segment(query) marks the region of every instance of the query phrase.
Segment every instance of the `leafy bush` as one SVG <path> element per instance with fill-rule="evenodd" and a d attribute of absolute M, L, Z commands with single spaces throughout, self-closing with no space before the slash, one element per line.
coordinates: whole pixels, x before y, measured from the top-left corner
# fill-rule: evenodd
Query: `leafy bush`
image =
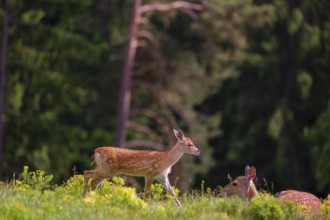
<path fill-rule="evenodd" d="M 329 193 L 327 197 L 323 202 L 323 206 L 322 204 L 321 210 L 326 218 L 329 219 L 330 219 L 330 195 Z"/>
<path fill-rule="evenodd" d="M 46 173 L 45 172 L 40 170 L 29 172 L 28 169 L 29 169 L 28 166 L 24 166 L 23 169 L 23 171 L 20 176 L 21 176 L 21 182 L 20 180 L 16 180 L 14 183 L 14 184 L 22 189 L 31 187 L 32 189 L 41 190 L 45 190 L 51 188 L 52 184 L 51 182 L 53 179 L 53 175 L 46 175 Z"/>
<path fill-rule="evenodd" d="M 136 195 L 135 188 L 129 187 L 124 187 L 124 180 L 119 177 L 113 177 L 111 181 L 105 181 L 97 188 L 97 192 L 89 192 L 83 200 L 87 203 L 95 204 L 99 201 L 111 205 L 126 204 L 124 205 L 130 207 L 143 208 L 147 208 L 148 205 Z M 68 191 L 74 195 L 82 195 L 83 187 L 83 175 L 76 175 L 69 179 L 65 187 Z"/>
<path fill-rule="evenodd" d="M 251 215 L 253 219 L 262 219 L 260 220 L 269 219 L 286 219 L 286 217 L 283 211 L 282 206 L 282 205 L 278 199 L 274 197 L 256 197 L 251 200 L 250 205 L 250 210 L 249 214 Z"/>
<path fill-rule="evenodd" d="M 172 195 L 166 192 L 164 188 L 161 184 L 157 183 L 155 183 L 151 185 L 151 195 L 153 200 L 159 200 L 157 201 L 163 200 L 165 199 L 170 201 L 174 201 L 174 199 Z M 173 189 L 176 195 L 179 195 L 180 191 L 176 187 L 172 186 Z"/>
<path fill-rule="evenodd" d="M 156 184 L 152 184 L 151 188 L 151 192 L 152 198 L 156 200 L 160 200 L 164 198 L 164 191 L 165 191 L 162 185 L 157 183 Z"/>
<path fill-rule="evenodd" d="M 76 174 L 69 178 L 69 179 L 63 186 L 65 190 L 69 193 L 69 195 L 77 197 L 81 197 L 83 193 L 84 181 L 84 176 L 79 174 Z"/>
<path fill-rule="evenodd" d="M 216 202 L 216 210 L 219 212 L 226 212 L 229 216 L 234 217 L 236 217 L 242 215 L 242 214 L 246 208 L 246 205 L 247 203 L 243 201 L 240 197 L 232 197 L 228 198 L 219 198 Z"/>
<path fill-rule="evenodd" d="M 82 198 L 83 184 L 83 175 L 74 175 L 60 186 L 51 185 L 47 178 L 42 177 L 48 176 L 42 172 L 29 172 L 25 167 L 24 178 L 7 183 L 0 182 L 0 219 L 83 219 L 143 219 L 147 220 L 156 219 L 206 219 L 210 220 L 215 219 L 243 219 L 299 219 L 303 220 L 322 219 L 329 219 L 330 207 L 330 194 L 322 207 L 324 215 L 319 215 L 311 213 L 306 213 L 293 203 L 281 202 L 276 198 L 268 194 L 260 194 L 260 198 L 255 198 L 250 201 L 245 201 L 238 197 L 224 198 L 215 197 L 211 191 L 194 191 L 190 193 L 185 193 L 179 198 L 183 207 L 179 209 L 173 201 L 167 199 L 163 187 L 159 184 L 154 184 L 152 187 L 153 198 L 146 202 L 142 200 L 136 195 L 135 188 L 129 187 L 125 187 L 123 179 L 119 177 L 114 177 L 111 182 L 106 181 L 101 185 L 96 192 L 89 192 L 85 198 Z M 45 181 L 48 184 L 40 184 Z M 50 187 L 44 188 L 45 185 Z"/>

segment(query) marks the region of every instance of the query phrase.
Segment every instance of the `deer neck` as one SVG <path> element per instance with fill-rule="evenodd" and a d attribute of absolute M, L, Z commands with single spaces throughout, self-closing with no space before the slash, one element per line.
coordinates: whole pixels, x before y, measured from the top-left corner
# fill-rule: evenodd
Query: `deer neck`
<path fill-rule="evenodd" d="M 253 182 L 254 181 L 250 181 L 248 189 L 248 198 L 249 200 L 253 198 L 254 197 L 258 197 L 258 192 Z"/>
<path fill-rule="evenodd" d="M 180 147 L 180 143 L 178 141 L 172 148 L 167 151 L 163 152 L 165 153 L 165 160 L 168 168 L 169 167 L 170 167 L 177 163 L 179 159 L 183 156 L 184 153 Z"/>

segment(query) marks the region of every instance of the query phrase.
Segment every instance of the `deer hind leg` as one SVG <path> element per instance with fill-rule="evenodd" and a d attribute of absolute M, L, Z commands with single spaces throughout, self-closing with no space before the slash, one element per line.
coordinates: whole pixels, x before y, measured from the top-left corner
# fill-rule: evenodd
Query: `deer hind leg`
<path fill-rule="evenodd" d="M 95 175 L 95 171 L 93 170 L 87 170 L 85 171 L 84 172 L 84 188 L 83 197 L 85 197 L 87 195 L 88 191 L 88 186 L 89 180 L 93 178 Z"/>
<path fill-rule="evenodd" d="M 183 207 L 182 206 L 177 197 L 175 193 L 175 192 L 171 186 L 167 176 L 161 176 L 156 179 L 162 184 L 166 191 L 168 193 L 172 195 L 176 203 L 179 207 Z"/>

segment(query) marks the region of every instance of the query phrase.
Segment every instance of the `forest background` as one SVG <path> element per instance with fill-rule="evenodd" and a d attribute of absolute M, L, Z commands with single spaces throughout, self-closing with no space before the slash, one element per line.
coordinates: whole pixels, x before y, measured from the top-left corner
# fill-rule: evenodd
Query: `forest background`
<path fill-rule="evenodd" d="M 171 177 L 171 182 L 183 191 L 202 186 L 201 182 L 213 188 L 229 183 L 227 173 L 234 177 L 241 174 L 246 164 L 256 166 L 258 174 L 257 186 L 275 192 L 289 188 L 310 191 L 324 198 L 330 191 L 330 2 L 326 0 L 214 0 L 209 2 L 190 1 L 189 4 L 202 4 L 203 10 L 177 9 L 146 12 L 140 20 L 137 29 L 137 45 L 130 86 L 131 94 L 128 119 L 124 121 L 124 141 L 120 146 L 136 149 L 142 148 L 164 150 L 175 143 L 172 128 L 183 130 L 203 152 L 200 157 L 184 156 L 174 168 Z M 13 173 L 20 173 L 24 165 L 53 174 L 57 182 L 65 181 L 75 172 L 81 173 L 84 169 L 90 169 L 91 155 L 95 147 L 118 144 L 119 104 L 121 100 L 122 77 L 126 59 L 135 1 L 111 0 L 42 0 L 36 1 L 2 0 L 0 15 L 2 26 L 1 30 L 0 127 L 0 179 L 4 180 L 12 178 Z M 144 0 L 143 5 L 158 3 L 167 4 L 171 1 Z"/>

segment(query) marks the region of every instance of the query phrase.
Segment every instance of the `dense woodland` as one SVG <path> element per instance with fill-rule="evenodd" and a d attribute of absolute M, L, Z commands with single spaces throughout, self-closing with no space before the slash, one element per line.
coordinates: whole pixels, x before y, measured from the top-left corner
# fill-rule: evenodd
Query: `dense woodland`
<path fill-rule="evenodd" d="M 200 2 L 196 0 L 189 3 L 203 5 L 202 10 L 176 8 L 160 11 L 149 11 L 143 14 L 137 26 L 137 47 L 132 70 L 129 115 L 125 123 L 125 142 L 120 147 L 166 150 L 175 142 L 171 128 L 182 129 L 204 153 L 199 157 L 186 155 L 173 167 L 172 184 L 183 190 L 200 187 L 202 181 L 211 188 L 228 183 L 228 173 L 233 177 L 241 174 L 246 164 L 255 165 L 258 171 L 257 186 L 273 193 L 289 188 L 310 191 L 324 198 L 330 191 L 330 2 L 326 0 L 214 0 Z M 36 1 L 2 0 L 0 15 L 1 26 L 0 131 L 0 172 L 2 180 L 10 179 L 14 173 L 19 173 L 24 165 L 52 173 L 58 182 L 65 181 L 75 172 L 81 173 L 85 169 L 90 169 L 91 154 L 96 146 L 115 145 L 121 95 L 122 77 L 127 57 L 127 51 L 135 1 L 111 0 L 43 0 Z M 143 0 L 142 5 L 158 3 L 167 4 L 176 0 Z"/>

